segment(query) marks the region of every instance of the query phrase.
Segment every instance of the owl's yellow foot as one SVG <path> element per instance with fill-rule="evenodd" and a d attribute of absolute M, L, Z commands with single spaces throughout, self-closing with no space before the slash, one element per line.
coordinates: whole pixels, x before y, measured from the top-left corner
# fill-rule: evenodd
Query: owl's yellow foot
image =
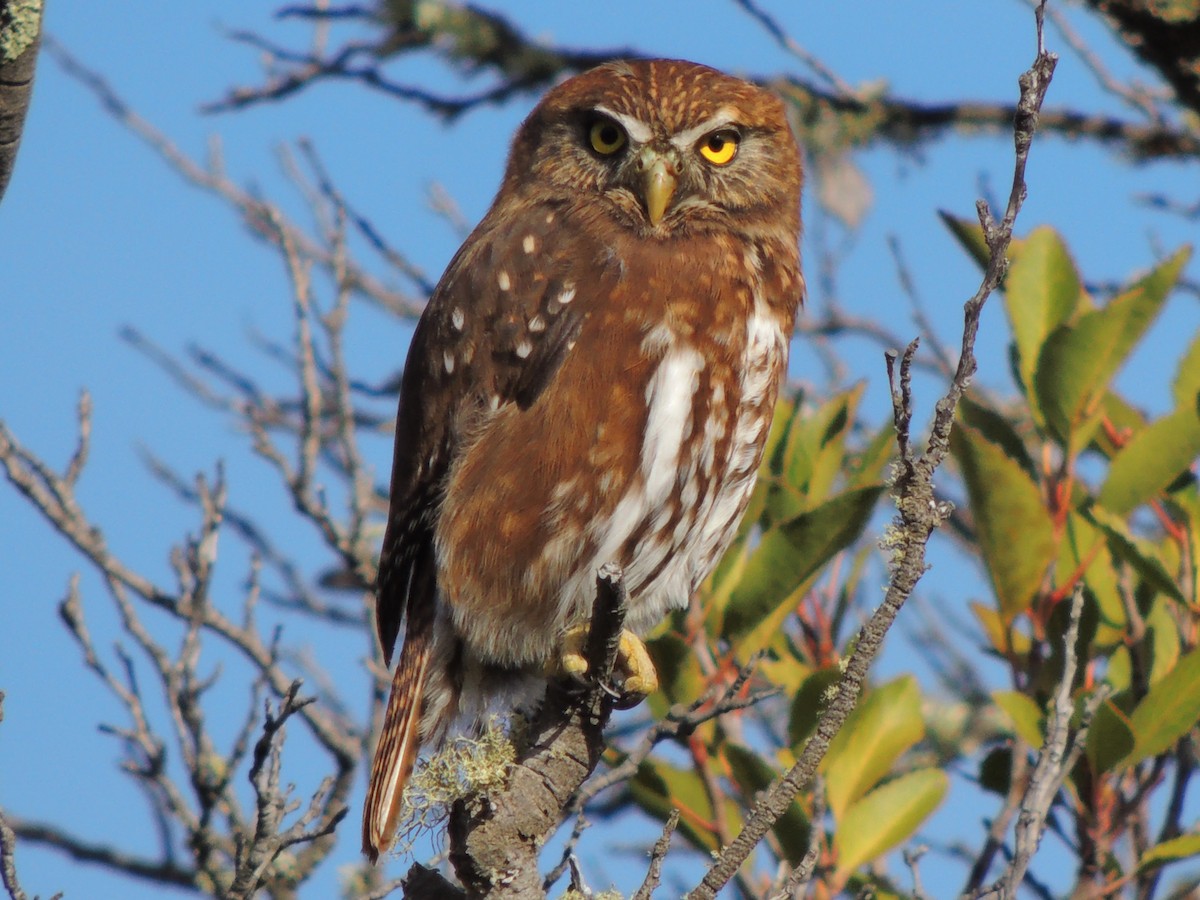
<path fill-rule="evenodd" d="M 618 676 L 621 695 L 620 708 L 629 708 L 637 704 L 659 688 L 657 672 L 645 646 L 641 639 L 631 631 L 623 630 L 621 634 L 613 673 Z M 582 680 L 588 672 L 588 663 L 585 655 L 589 632 L 588 625 L 578 625 L 569 629 L 564 636 L 562 650 L 559 660 L 560 673 Z"/>

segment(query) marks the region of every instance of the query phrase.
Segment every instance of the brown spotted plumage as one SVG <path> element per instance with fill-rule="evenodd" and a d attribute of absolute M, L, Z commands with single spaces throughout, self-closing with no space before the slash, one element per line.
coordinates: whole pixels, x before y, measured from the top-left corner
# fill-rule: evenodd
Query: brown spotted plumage
<path fill-rule="evenodd" d="M 569 80 L 550 91 L 518 131 L 498 198 L 447 269 L 415 331 L 404 374 L 398 416 L 390 511 L 379 567 L 377 626 L 389 662 L 403 621 L 405 637 L 370 778 L 363 828 L 364 851 L 374 860 L 391 843 L 418 748 L 440 742 L 449 731 L 475 728 L 487 714 L 536 702 L 569 630 L 588 619 L 597 569 L 611 561 L 623 567 L 630 605 L 627 627 L 640 635 L 689 599 L 728 546 L 749 498 L 787 358 L 789 338 L 803 290 L 798 256 L 800 161 L 780 100 L 755 86 L 694 63 L 661 60 L 611 63 Z"/>

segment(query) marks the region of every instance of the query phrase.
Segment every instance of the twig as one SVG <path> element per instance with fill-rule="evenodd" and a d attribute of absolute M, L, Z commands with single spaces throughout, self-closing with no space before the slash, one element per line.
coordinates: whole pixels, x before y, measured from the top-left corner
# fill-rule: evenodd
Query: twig
<path fill-rule="evenodd" d="M 814 782 L 813 801 L 813 810 L 810 820 L 809 846 L 800 862 L 770 896 L 769 900 L 789 900 L 803 896 L 813 876 L 820 858 L 824 833 L 823 821 L 825 814 L 825 789 L 823 777 L 817 776 Z"/>
<path fill-rule="evenodd" d="M 195 888 L 195 872 L 169 862 L 149 860 L 129 854 L 108 845 L 91 842 L 63 831 L 49 824 L 14 819 L 11 823 L 11 830 L 20 840 L 29 844 L 38 844 L 58 850 L 75 860 L 100 865 L 110 870 L 133 876 L 152 883 L 190 888 Z"/>
<path fill-rule="evenodd" d="M 914 900 L 926 900 L 919 869 L 919 860 L 929 850 L 927 846 L 922 845 L 914 848 L 903 850 L 903 859 L 911 873 L 913 884 L 911 896 Z"/>
<path fill-rule="evenodd" d="M 1028 763 L 1025 744 L 1015 738 L 1010 748 L 1011 770 L 1009 787 L 1003 806 L 989 824 L 987 837 L 981 850 L 973 862 L 962 895 L 973 896 L 984 883 L 997 853 L 1003 848 L 1008 829 L 1021 804 L 1022 790 L 1026 780 Z"/>
<path fill-rule="evenodd" d="M 6 820 L 2 810 L 0 810 L 0 879 L 12 900 L 27 900 L 27 896 L 20 886 L 16 870 L 15 859 L 15 850 L 16 836 Z M 0 705 L 4 694 L 0 691 Z"/>
<path fill-rule="evenodd" d="M 978 896 L 1013 900 L 1040 843 L 1053 800 L 1084 749 L 1091 720 L 1100 703 L 1107 697 L 1107 689 L 1098 690 L 1088 701 L 1079 730 L 1068 751 L 1071 719 L 1074 713 L 1072 694 L 1078 662 L 1079 625 L 1083 606 L 1083 583 L 1078 582 L 1072 595 L 1068 627 L 1064 639 L 1062 675 L 1056 689 L 1046 726 L 1046 737 L 1023 797 L 1015 829 L 1013 858 L 996 884 Z"/>
<path fill-rule="evenodd" d="M 1155 101 L 1166 98 L 1166 96 L 1155 98 L 1145 86 L 1121 82 L 1111 73 L 1100 58 L 1073 27 L 1062 10 L 1054 7 L 1047 7 L 1046 11 L 1051 21 L 1062 37 L 1092 74 L 1101 87 L 1144 115 L 1157 124 L 1164 123 L 1165 117 Z M 1031 6 L 1036 7 L 1039 0 L 1025 0 Z"/>
<path fill-rule="evenodd" d="M 505 17 L 478 7 L 462 6 L 451 16 L 434 17 L 429 21 L 394 19 L 390 24 L 391 31 L 377 41 L 351 41 L 324 55 L 311 51 L 294 51 L 271 42 L 256 33 L 241 31 L 228 32 L 228 37 L 289 65 L 260 86 L 231 88 L 223 99 L 204 105 L 204 112 L 224 112 L 284 99 L 323 80 L 351 80 L 395 98 L 417 104 L 443 119 L 452 120 L 481 105 L 501 103 L 520 93 L 542 88 L 563 72 L 579 72 L 614 58 L 627 58 L 639 55 L 625 47 L 598 51 L 581 51 L 546 46 L 529 38 Z M 450 97 L 390 79 L 376 62 L 400 52 L 415 52 L 431 47 L 447 56 L 453 65 L 492 72 L 498 81 L 493 87 L 469 96 Z M 361 19 L 372 28 L 379 28 L 378 10 L 359 13 L 353 8 L 345 8 L 339 18 Z M 475 48 L 487 47 L 483 55 Z"/>
<path fill-rule="evenodd" d="M 661 879 L 662 865 L 670 846 L 671 837 L 679 821 L 679 810 L 673 808 L 665 824 L 661 835 L 655 844 L 651 854 L 651 862 L 642 884 L 630 900 L 649 900 Z"/>
<path fill-rule="evenodd" d="M 932 352 L 937 371 L 944 376 L 952 376 L 954 369 L 954 365 L 950 354 L 942 343 L 927 314 L 919 296 L 909 268 L 903 254 L 899 239 L 894 233 L 887 237 L 888 248 L 892 255 L 902 291 L 909 299 L 914 320 L 923 335 Z M 895 346 L 897 342 L 893 342 L 890 346 Z"/>
<path fill-rule="evenodd" d="M 736 5 L 740 7 L 763 26 L 763 27 L 780 46 L 807 66 L 842 96 L 849 99 L 860 99 L 860 94 L 856 90 L 789 35 L 778 22 L 751 0 L 735 0 Z"/>
<path fill-rule="evenodd" d="M 591 824 L 581 810 L 576 816 L 574 825 L 570 836 L 565 844 L 559 863 L 543 878 L 543 889 L 548 894 L 554 885 L 568 869 L 571 860 L 575 854 L 575 850 L 583 833 Z"/>
<path fill-rule="evenodd" d="M 191 184 L 220 197 L 236 211 L 252 234 L 279 246 L 278 235 L 285 232 L 302 252 L 325 268 L 332 266 L 332 254 L 282 215 L 279 209 L 233 183 L 216 162 L 205 168 L 184 153 L 163 134 L 135 113 L 101 75 L 85 66 L 58 42 L 46 35 L 43 48 L 59 65 L 66 74 L 86 87 L 115 119 L 155 151 L 174 171 Z M 414 318 L 420 313 L 422 303 L 387 287 L 364 270 L 353 266 L 348 273 L 355 289 L 365 297 L 400 316 Z M 277 227 L 269 227 L 272 217 Z"/>
<path fill-rule="evenodd" d="M 705 695 L 688 705 L 678 704 L 644 734 L 636 746 L 626 754 L 622 762 L 607 772 L 587 781 L 574 796 L 564 812 L 569 815 L 578 812 L 592 799 L 611 787 L 632 778 L 657 746 L 665 741 L 684 739 L 702 724 L 730 712 L 748 708 L 778 693 L 776 689 L 759 691 L 744 697 L 740 694 L 760 659 L 758 654 L 741 668 L 733 681 L 725 687 L 714 686 Z"/>

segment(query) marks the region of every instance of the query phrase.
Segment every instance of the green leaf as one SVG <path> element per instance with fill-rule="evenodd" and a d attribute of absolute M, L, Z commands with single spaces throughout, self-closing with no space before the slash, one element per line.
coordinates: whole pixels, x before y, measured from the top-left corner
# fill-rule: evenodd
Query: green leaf
<path fill-rule="evenodd" d="M 1180 602 L 1185 602 L 1183 594 L 1161 559 L 1159 552 L 1151 542 L 1134 536 L 1124 520 L 1103 507 L 1092 505 L 1084 510 L 1089 519 L 1108 536 L 1113 554 L 1129 563 L 1150 586 Z"/>
<path fill-rule="evenodd" d="M 1177 666 L 1181 653 L 1181 639 L 1178 621 L 1165 597 L 1158 597 L 1154 601 L 1146 618 L 1146 625 L 1151 637 L 1150 643 L 1151 657 L 1148 684 L 1153 686 L 1169 675 Z"/>
<path fill-rule="evenodd" d="M 1200 455 L 1200 415 L 1193 401 L 1192 406 L 1184 406 L 1154 422 L 1134 435 L 1133 439 L 1114 457 L 1098 496 L 1098 504 L 1122 516 L 1129 513 L 1137 507 L 1153 499 L 1182 473 L 1189 469 Z"/>
<path fill-rule="evenodd" d="M 733 587 L 722 625 L 722 636 L 735 642 L 738 655 L 745 658 L 770 642 L 798 602 L 797 594 L 806 590 L 828 561 L 855 541 L 863 531 L 878 499 L 885 489 L 882 484 L 842 492 L 819 507 L 767 530 L 747 561 L 738 583 Z"/>
<path fill-rule="evenodd" d="M 981 269 L 986 269 L 990 255 L 981 227 L 977 219 L 962 218 L 944 210 L 939 210 L 938 215 L 953 235 Z"/>
<path fill-rule="evenodd" d="M 1036 481 L 1038 473 L 1035 465 L 1028 452 L 1025 444 L 1008 418 L 989 407 L 977 403 L 964 395 L 959 401 L 958 414 L 961 422 L 974 429 L 986 440 L 1002 449 L 1006 455 L 1019 464 L 1032 480 Z"/>
<path fill-rule="evenodd" d="M 772 521 L 783 521 L 811 509 L 827 499 L 838 476 L 845 467 L 845 441 L 853 425 L 864 388 L 861 384 L 832 398 L 819 408 L 794 417 L 787 434 L 780 461 L 780 479 L 767 497 L 767 510 Z"/>
<path fill-rule="evenodd" d="M 733 744 L 726 744 L 723 750 L 732 777 L 746 798 L 752 800 L 756 794 L 771 785 L 777 774 L 775 768 L 749 749 Z M 788 862 L 798 863 L 808 850 L 810 825 L 808 819 L 799 803 L 794 799 L 772 828 Z"/>
<path fill-rule="evenodd" d="M 1200 597 L 1200 565 L 1195 564 L 1200 558 L 1200 486 L 1194 483 L 1188 488 L 1172 492 L 1166 505 L 1172 516 L 1183 527 L 1184 541 L 1180 550 L 1188 555 L 1192 561 L 1184 590 L 1185 594 L 1192 597 Z"/>
<path fill-rule="evenodd" d="M 951 448 L 962 469 L 983 555 L 1005 623 L 1009 623 L 1029 606 L 1055 554 L 1053 527 L 1039 490 L 1027 472 L 999 446 L 984 438 L 980 432 L 963 424 L 952 432 Z"/>
<path fill-rule="evenodd" d="M 1143 854 L 1138 865 L 1138 872 L 1143 873 L 1158 867 L 1164 866 L 1170 863 L 1191 858 L 1200 855 L 1200 834 L 1190 833 L 1160 843 Z"/>
<path fill-rule="evenodd" d="M 879 857 L 908 839 L 944 798 L 949 786 L 948 777 L 944 772 L 932 769 L 923 769 L 906 774 L 870 793 L 857 803 L 839 820 L 835 838 L 838 854 L 835 883 L 841 883 L 860 866 Z"/>
<path fill-rule="evenodd" d="M 1044 715 L 1042 709 L 1028 695 L 1015 691 L 995 691 L 992 695 L 993 700 L 1009 719 L 1017 736 L 1032 748 L 1036 749 L 1042 746 L 1044 739 Z"/>
<path fill-rule="evenodd" d="M 841 675 L 840 666 L 833 665 L 812 672 L 795 693 L 791 706 L 788 729 L 789 745 L 796 750 L 813 732 L 820 714 L 827 704 L 827 692 L 832 685 L 836 684 Z"/>
<path fill-rule="evenodd" d="M 1127 716 L 1110 700 L 1106 700 L 1098 707 L 1092 722 L 1085 751 L 1093 772 L 1097 775 L 1115 768 L 1134 748 L 1135 740 L 1131 724 Z"/>
<path fill-rule="evenodd" d="M 1171 291 L 1191 252 L 1185 247 L 1124 293 L 1102 308 L 1086 313 L 1073 322 L 1061 324 L 1049 334 L 1041 348 L 1033 375 L 1036 398 L 1049 427 L 1073 455 L 1087 445 L 1099 421 L 1099 413 L 1111 380 L 1158 313 Z"/>
<path fill-rule="evenodd" d="M 674 703 L 690 701 L 705 691 L 705 677 L 701 671 L 696 655 L 689 644 L 678 634 L 670 629 L 645 642 L 659 678 L 660 689 L 648 698 L 656 715 L 663 716 Z"/>
<path fill-rule="evenodd" d="M 825 772 L 829 806 L 835 818 L 840 820 L 847 808 L 881 780 L 890 770 L 900 756 L 924 736 L 924 724 L 921 714 L 919 689 L 913 676 L 904 676 L 878 688 L 865 697 L 830 744 L 821 768 Z"/>
<path fill-rule="evenodd" d="M 1153 686 L 1131 714 L 1131 723 L 1135 739 L 1135 747 L 1122 761 L 1122 765 L 1128 766 L 1166 751 L 1180 738 L 1189 732 L 1200 720 L 1200 650 L 1194 650 L 1181 658 L 1175 667 Z"/>
<path fill-rule="evenodd" d="M 1093 603 L 1098 617 L 1096 634 L 1091 638 L 1101 647 L 1111 647 L 1124 640 L 1127 623 L 1127 613 L 1118 582 L 1118 575 L 1106 533 L 1099 529 L 1084 515 L 1073 510 L 1067 516 L 1056 569 L 1055 589 L 1066 595 L 1074 586 L 1066 581 L 1075 577 L 1082 571 L 1088 599 Z"/>
<path fill-rule="evenodd" d="M 1173 394 L 1176 406 L 1195 409 L 1200 395 L 1200 334 L 1196 335 L 1182 358 L 1173 381 Z"/>
<path fill-rule="evenodd" d="M 1012 253 L 1013 258 L 1005 280 L 1005 305 L 1017 350 L 1019 377 L 1027 397 L 1035 399 L 1034 374 L 1046 337 L 1075 314 L 1081 294 L 1080 280 L 1075 266 L 1060 236 L 1047 226 L 1033 230 Z"/>
<path fill-rule="evenodd" d="M 884 467 L 896 455 L 895 430 L 893 423 L 887 422 L 874 436 L 861 451 L 850 459 L 846 474 L 847 487 L 854 488 L 862 487 L 884 480 Z"/>

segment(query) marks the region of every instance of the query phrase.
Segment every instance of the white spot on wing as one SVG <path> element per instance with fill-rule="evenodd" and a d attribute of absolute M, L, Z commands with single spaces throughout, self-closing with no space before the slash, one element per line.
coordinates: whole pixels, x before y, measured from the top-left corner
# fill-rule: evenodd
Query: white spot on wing
<path fill-rule="evenodd" d="M 526 254 L 533 254 L 536 249 L 536 238 L 531 234 L 527 234 L 523 239 L 522 245 L 523 249 Z"/>
<path fill-rule="evenodd" d="M 516 354 L 519 358 L 524 359 L 528 357 L 532 351 L 532 343 L 527 340 L 523 340 L 518 343 L 515 349 Z"/>
<path fill-rule="evenodd" d="M 544 319 L 540 315 L 536 315 L 528 321 L 528 328 L 531 333 L 539 333 L 545 330 L 546 324 Z"/>
<path fill-rule="evenodd" d="M 564 285 L 562 290 L 558 297 L 558 302 L 564 306 L 572 302 L 576 295 L 576 289 L 573 283 L 568 282 Z"/>
<path fill-rule="evenodd" d="M 501 291 L 508 291 L 511 287 L 511 280 L 507 271 L 502 269 L 499 272 L 497 276 L 497 283 Z"/>
<path fill-rule="evenodd" d="M 448 374 L 453 373 L 455 366 L 455 360 L 453 355 L 449 352 L 443 352 L 443 359 L 445 370 Z"/>
<path fill-rule="evenodd" d="M 671 328 L 664 322 L 660 322 L 651 328 L 646 334 L 641 343 L 641 350 L 644 355 L 655 356 L 668 350 L 674 342 L 675 335 Z"/>
<path fill-rule="evenodd" d="M 451 323 L 453 328 L 457 331 L 462 331 L 465 321 L 465 316 L 463 310 L 460 308 L 456 307 L 452 310 L 451 317 Z"/>

